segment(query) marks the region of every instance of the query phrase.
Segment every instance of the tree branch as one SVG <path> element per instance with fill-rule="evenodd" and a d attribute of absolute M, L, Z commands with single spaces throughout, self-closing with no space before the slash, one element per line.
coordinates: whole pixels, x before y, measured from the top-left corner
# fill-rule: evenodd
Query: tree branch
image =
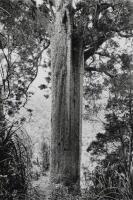
<path fill-rule="evenodd" d="M 85 72 L 95 72 L 93 71 L 103 73 L 111 78 L 112 78 L 116 77 L 105 70 L 106 69 L 101 68 L 91 67 L 85 66 Z"/>
<path fill-rule="evenodd" d="M 88 60 L 90 56 L 94 55 L 94 54 L 103 43 L 108 39 L 107 35 L 103 35 L 98 37 L 96 42 L 90 44 L 90 47 L 84 51 L 84 59 L 86 62 L 87 58 Z"/>

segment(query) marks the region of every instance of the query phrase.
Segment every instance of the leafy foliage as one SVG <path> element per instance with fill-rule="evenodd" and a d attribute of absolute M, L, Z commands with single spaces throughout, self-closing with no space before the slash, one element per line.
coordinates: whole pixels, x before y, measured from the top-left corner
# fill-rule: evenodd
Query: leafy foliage
<path fill-rule="evenodd" d="M 50 31 L 47 28 L 49 23 L 53 24 L 54 18 L 54 12 L 45 0 L 42 5 L 38 7 L 34 1 L 28 1 L 2 0 L 0 2 L 0 24 L 1 22 L 0 39 L 1 79 L 4 95 L 1 99 L 8 115 L 12 115 L 18 111 L 24 105 L 28 98 L 28 89 L 33 81 L 36 77 L 38 72 L 38 67 L 40 64 L 44 50 L 49 46 L 49 38 L 51 27 L 49 26 Z M 92 56 L 103 43 L 112 37 L 115 33 L 122 34 L 123 32 L 128 34 L 128 11 L 122 2 L 116 4 L 112 1 L 79 1 L 73 9 L 74 20 L 73 25 L 74 31 L 73 38 L 74 44 L 81 37 L 83 38 L 85 51 L 85 61 Z M 127 92 L 128 82 L 120 91 L 118 96 L 118 89 L 121 85 L 122 81 L 128 79 L 129 75 L 128 69 L 130 68 L 128 64 L 129 60 L 128 56 L 123 54 L 121 57 L 123 74 L 118 75 L 111 84 L 110 90 L 111 98 L 107 108 L 113 111 L 113 114 L 107 115 L 107 123 L 105 127 L 108 138 L 105 133 L 103 134 L 99 133 L 97 136 L 97 141 L 92 143 L 93 154 L 100 153 L 107 153 L 104 145 L 105 143 L 120 142 L 119 138 L 122 133 L 119 134 L 120 127 L 127 129 L 127 123 L 131 126 L 131 113 L 127 112 L 131 98 L 131 94 Z M 3 185 L 1 187 L 2 194 L 8 199 L 9 195 L 11 196 L 16 189 L 18 193 L 23 190 L 24 194 L 27 187 L 25 159 L 27 156 L 25 155 L 26 149 L 18 135 L 16 134 L 7 125 L 1 137 L 0 150 L 3 156 L 0 162 L 1 177 Z M 85 94 L 86 98 L 98 99 L 99 98 L 103 88 L 101 84 L 97 83 L 93 83 L 93 86 L 89 88 L 85 86 Z M 104 72 L 112 72 L 111 76 L 117 75 L 117 70 L 114 68 L 115 60 L 112 56 L 112 59 L 107 62 L 107 65 L 100 64 L 100 68 L 104 69 Z M 106 156 L 106 159 L 110 161 L 112 165 L 120 159 L 119 154 L 121 151 L 120 144 L 113 153 Z M 123 143 L 127 148 L 130 140 L 128 140 L 129 135 L 125 134 L 123 139 L 127 136 L 127 143 Z M 11 184 L 15 178 L 15 183 L 14 188 L 8 186 L 10 181 Z M 118 46 L 113 40 L 110 40 L 110 46 Z M 45 81 L 49 84 L 51 79 L 49 74 Z M 42 84 L 39 89 L 46 89 L 46 85 Z M 128 94 L 124 100 L 122 94 Z M 121 110 L 122 117 L 117 113 Z M 68 199 L 70 195 L 66 194 L 65 198 Z M 59 190 L 58 195 L 63 198 Z M 31 108 L 27 112 L 32 113 Z M 109 85 L 108 79 L 105 84 Z M 120 101 L 124 106 L 121 108 Z M 105 162 L 104 167 L 109 162 Z M 97 73 L 93 73 L 94 77 Z M 49 95 L 45 95 L 46 99 Z M 24 117 L 21 121 L 25 121 Z M 121 98 L 118 99 L 119 95 Z M 116 159 L 114 163 L 114 158 Z"/>
<path fill-rule="evenodd" d="M 118 65 L 116 66 L 117 74 L 112 80 L 106 80 L 106 85 L 108 85 L 109 93 L 109 97 L 106 108 L 106 113 L 105 117 L 106 121 L 104 125 L 105 133 L 97 133 L 96 140 L 91 143 L 87 150 L 89 152 L 91 152 L 92 157 L 92 161 L 97 161 L 99 165 L 98 169 L 96 168 L 94 172 L 94 176 L 96 176 L 97 183 L 93 182 L 93 188 L 97 194 L 101 191 L 103 191 L 107 194 L 111 192 L 112 188 L 117 188 L 117 194 L 115 196 L 116 190 L 111 197 L 118 199 L 124 197 L 117 197 L 118 193 L 120 195 L 122 190 L 124 195 L 127 194 L 129 198 L 132 198 L 132 162 L 133 142 L 132 137 L 133 133 L 132 116 L 133 118 L 132 106 L 133 108 L 132 102 L 133 96 L 132 89 L 133 91 L 132 76 L 133 71 L 132 66 L 132 55 L 124 54 L 123 53 L 119 55 L 120 60 L 119 61 L 121 64 L 121 68 L 118 68 Z M 101 178 L 105 180 L 105 185 L 101 179 Z M 117 185 L 119 182 L 119 189 Z M 126 190 L 124 191 L 124 187 Z"/>
<path fill-rule="evenodd" d="M 0 11 L 1 19 L 1 38 L 4 42 L 4 46 L 2 43 L 0 54 L 1 58 L 1 75 L 4 92 L 5 105 L 7 109 L 7 113 L 10 115 L 14 113 L 20 109 L 24 105 L 27 100 L 29 95 L 27 91 L 32 83 L 36 77 L 38 72 L 38 68 L 40 64 L 44 50 L 49 46 L 49 40 L 44 26 L 39 23 L 39 19 L 32 16 L 37 14 L 36 11 L 43 15 L 43 10 L 37 9 L 36 4 L 28 4 L 22 1 L 16 2 L 18 1 L 0 1 L 0 7 L 4 9 Z"/>
<path fill-rule="evenodd" d="M 28 190 L 30 177 L 30 169 L 31 165 L 30 160 L 31 155 L 30 148 L 30 142 L 26 143 L 25 138 L 28 142 L 29 139 L 27 135 L 20 129 L 14 124 L 7 126 L 3 126 L 3 129 L 1 133 L 0 140 L 0 156 L 1 154 L 0 161 L 0 195 L 2 199 L 12 199 L 16 198 L 21 199 L 25 199 L 25 196 Z M 25 144 L 24 146 L 24 142 L 25 140 Z"/>

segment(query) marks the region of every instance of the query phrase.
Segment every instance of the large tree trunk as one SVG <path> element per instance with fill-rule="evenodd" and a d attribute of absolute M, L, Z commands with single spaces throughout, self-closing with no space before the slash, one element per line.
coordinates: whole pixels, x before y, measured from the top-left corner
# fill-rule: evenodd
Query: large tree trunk
<path fill-rule="evenodd" d="M 83 61 L 83 46 L 81 38 L 76 40 L 73 38 L 72 27 L 73 21 L 72 23 L 71 1 L 57 1 L 57 7 L 55 27 L 55 31 L 52 40 L 51 50 L 52 72 L 52 119 L 51 148 L 51 179 L 52 183 L 61 183 L 65 186 L 73 187 L 73 186 L 79 189 L 80 185 L 80 154 L 81 132 L 81 119 L 82 107 L 81 109 L 82 101 L 82 93 Z"/>

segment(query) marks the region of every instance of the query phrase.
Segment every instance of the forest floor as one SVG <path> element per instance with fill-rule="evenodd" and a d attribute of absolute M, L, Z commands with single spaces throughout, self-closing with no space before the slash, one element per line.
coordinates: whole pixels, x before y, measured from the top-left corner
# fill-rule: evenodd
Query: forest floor
<path fill-rule="evenodd" d="M 48 190 L 49 184 L 49 175 L 48 174 L 44 176 L 42 176 L 37 180 L 32 182 L 33 189 L 34 187 L 35 189 L 37 197 L 38 195 L 38 200 L 45 200 L 45 198 L 48 194 L 49 188 Z"/>

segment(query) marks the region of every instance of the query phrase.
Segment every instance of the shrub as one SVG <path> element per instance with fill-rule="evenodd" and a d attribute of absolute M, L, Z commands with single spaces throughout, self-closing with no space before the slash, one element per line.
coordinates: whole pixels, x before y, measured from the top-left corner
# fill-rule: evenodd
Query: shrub
<path fill-rule="evenodd" d="M 24 131 L 18 127 L 16 127 L 12 124 L 13 125 L 8 125 L 6 124 L 1 131 L 0 136 L 0 188 L 0 197 L 5 200 L 21 200 L 26 199 L 25 196 L 27 192 L 28 188 L 29 181 L 30 175 L 30 158 L 31 154 L 29 146 L 31 146 L 24 140 L 29 141 L 28 137 Z"/>
<path fill-rule="evenodd" d="M 106 167 L 108 168 L 104 168 L 101 166 L 97 166 L 93 172 L 91 173 L 88 171 L 89 180 L 91 184 L 89 185 L 92 185 L 88 188 L 88 192 L 89 200 L 107 200 L 111 199 L 120 200 L 131 200 L 132 198 L 132 194 L 129 180 L 123 175 L 125 174 L 118 173 L 118 171 L 114 168 L 111 166 Z"/>

